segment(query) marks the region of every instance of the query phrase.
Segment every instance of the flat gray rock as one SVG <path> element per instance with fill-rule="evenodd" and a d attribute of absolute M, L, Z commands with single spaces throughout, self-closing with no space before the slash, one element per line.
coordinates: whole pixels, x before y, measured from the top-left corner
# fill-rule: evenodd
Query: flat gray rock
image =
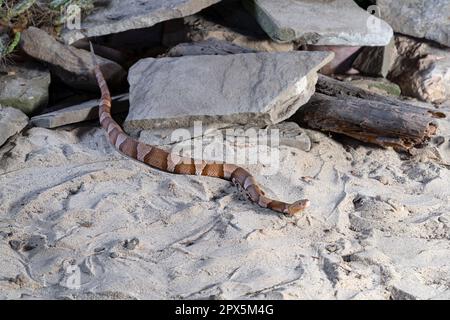
<path fill-rule="evenodd" d="M 200 120 L 205 124 L 219 122 L 224 123 L 264 125 L 278 123 L 290 117 L 304 104 L 308 101 L 314 92 L 317 79 L 317 71 L 333 58 L 333 54 L 326 52 L 287 52 L 285 53 L 253 53 L 230 55 L 188 56 L 176 58 L 150 59 L 142 60 L 132 67 L 129 74 L 130 92 L 130 112 L 124 124 L 127 131 L 169 127 L 190 127 L 193 121 Z"/>
<path fill-rule="evenodd" d="M 173 150 L 177 147 L 184 145 L 190 146 L 192 139 L 203 138 L 204 143 L 203 147 L 207 147 L 216 142 L 222 140 L 221 137 L 248 137 L 245 132 L 253 126 L 246 126 L 221 123 L 214 123 L 206 126 L 202 126 L 202 130 L 198 130 L 194 127 L 184 128 L 177 128 L 189 133 L 184 136 L 173 136 L 174 130 L 170 128 L 166 128 L 146 130 L 142 130 L 139 134 L 139 140 L 151 145 L 156 145 L 167 150 Z M 285 121 L 278 124 L 272 125 L 265 128 L 266 132 L 270 130 L 278 130 L 280 139 L 279 142 L 280 146 L 286 146 L 307 152 L 311 151 L 312 143 L 310 138 L 304 129 L 294 122 Z"/>
<path fill-rule="evenodd" d="M 49 96 L 49 87 L 51 80 L 50 72 L 45 68 L 35 63 L 18 66 L 9 66 L 2 69 L 0 75 L 0 102 L 3 106 L 16 108 L 27 114 L 31 114 L 38 109 L 47 105 Z"/>
<path fill-rule="evenodd" d="M 388 22 L 392 26 L 395 31 L 403 34 L 435 41 L 450 47 L 450 0 L 399 0 L 395 1 L 389 0 L 377 0 L 377 5 L 380 7 L 382 18 Z"/>
<path fill-rule="evenodd" d="M 81 30 L 63 30 L 62 37 L 68 45 L 86 37 L 102 36 L 131 30 L 151 27 L 161 22 L 191 15 L 200 11 L 209 6 L 219 2 L 221 0 L 153 0 L 149 1 L 135 0 L 110 0 L 107 6 L 99 9 L 82 20 Z"/>
<path fill-rule="evenodd" d="M 245 6 L 255 17 L 261 26 L 268 34 L 273 39 L 280 42 L 298 41 L 304 44 L 319 45 L 371 46 L 383 46 L 388 44 L 393 35 L 393 30 L 387 23 L 379 19 L 360 8 L 353 0 L 281 0 L 277 1 L 269 0 L 244 0 Z"/>
<path fill-rule="evenodd" d="M 26 127 L 28 123 L 28 117 L 24 113 L 17 109 L 9 107 L 4 107 L 0 106 L 0 147 L 12 136 L 16 134 Z"/>
<path fill-rule="evenodd" d="M 439 291 L 433 288 L 433 286 L 429 286 L 420 283 L 417 278 L 410 275 L 405 276 L 406 279 L 401 279 L 394 281 L 390 290 L 391 294 L 392 300 L 429 300 L 434 298 L 439 295 Z"/>
<path fill-rule="evenodd" d="M 33 117 L 30 121 L 35 127 L 52 128 L 56 128 L 61 126 L 83 122 L 98 119 L 99 100 L 92 100 L 76 105 L 63 108 L 59 110 Z M 128 94 L 123 94 L 123 95 L 112 97 L 113 106 L 111 111 L 114 114 L 128 111 Z"/>
<path fill-rule="evenodd" d="M 204 41 L 189 43 L 181 43 L 174 47 L 168 52 L 168 56 L 171 57 L 191 56 L 200 55 L 222 55 L 244 53 L 254 53 L 255 51 L 245 48 L 239 46 L 225 41 L 214 39 L 204 40 Z"/>

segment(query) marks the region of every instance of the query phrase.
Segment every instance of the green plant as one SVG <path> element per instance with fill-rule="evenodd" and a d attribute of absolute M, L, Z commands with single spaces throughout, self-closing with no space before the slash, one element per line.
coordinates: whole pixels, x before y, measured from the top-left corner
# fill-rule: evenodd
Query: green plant
<path fill-rule="evenodd" d="M 18 17 L 22 14 L 23 14 L 31 8 L 36 2 L 36 0 L 21 0 L 13 5 L 9 10 L 6 10 L 6 13 L 4 18 L 8 21 Z"/>
<path fill-rule="evenodd" d="M 20 40 L 21 34 L 20 32 L 16 32 L 14 36 L 14 37 L 10 43 L 6 46 L 4 54 L 7 55 L 12 53 L 18 45 Z"/>
<path fill-rule="evenodd" d="M 6 58 L 12 54 L 17 47 L 20 41 L 20 36 L 21 32 L 30 26 L 43 27 L 48 31 L 52 31 L 56 36 L 60 31 L 62 25 L 66 22 L 64 13 L 68 6 L 73 5 L 77 5 L 81 10 L 82 14 L 89 14 L 95 7 L 94 0 L 0 0 L 0 61 L 5 61 Z M 3 40 L 5 35 L 8 40 Z"/>

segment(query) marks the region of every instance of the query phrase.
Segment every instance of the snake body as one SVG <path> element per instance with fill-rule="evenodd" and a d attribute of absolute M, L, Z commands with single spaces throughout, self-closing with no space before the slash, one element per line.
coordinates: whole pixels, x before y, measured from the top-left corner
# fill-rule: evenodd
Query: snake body
<path fill-rule="evenodd" d="M 302 211 L 309 206 L 310 202 L 307 200 L 301 200 L 291 204 L 275 200 L 268 198 L 258 185 L 254 177 L 246 170 L 238 166 L 231 164 L 195 160 L 190 158 L 182 157 L 176 154 L 170 153 L 160 148 L 137 141 L 125 133 L 121 127 L 112 117 L 111 113 L 112 101 L 109 89 L 96 58 L 93 48 L 91 43 L 91 52 L 94 63 L 95 73 L 101 93 L 101 101 L 99 107 L 100 124 L 107 134 L 110 141 L 120 152 L 129 157 L 135 159 L 152 167 L 170 173 L 184 175 L 190 175 L 214 177 L 230 181 L 239 187 L 251 201 L 259 206 L 292 216 Z"/>

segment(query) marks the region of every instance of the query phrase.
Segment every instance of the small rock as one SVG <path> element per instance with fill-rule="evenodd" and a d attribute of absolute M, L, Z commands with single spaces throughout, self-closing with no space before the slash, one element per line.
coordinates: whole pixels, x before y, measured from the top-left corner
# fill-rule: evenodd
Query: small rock
<path fill-rule="evenodd" d="M 30 56 L 48 64 L 52 72 L 68 85 L 74 88 L 83 90 L 98 91 L 98 87 L 94 72 L 94 66 L 90 52 L 61 44 L 51 36 L 44 31 L 34 27 L 30 27 L 22 33 L 20 45 L 23 50 Z M 97 56 L 98 61 L 108 83 L 111 88 L 118 87 L 124 83 L 126 76 L 126 72 L 121 66 L 114 62 Z"/>
<path fill-rule="evenodd" d="M 38 64 L 28 63 L 28 64 L 17 66 L 9 66 L 2 69 L 0 73 L 0 104 L 6 107 L 13 107 L 18 109 L 26 114 L 30 114 L 47 105 L 49 96 L 49 87 L 51 80 L 50 72 Z"/>
<path fill-rule="evenodd" d="M 334 285 L 336 285 L 340 280 L 342 276 L 342 273 L 340 267 L 341 262 L 342 264 L 342 259 L 340 256 L 332 255 L 330 254 L 323 257 L 323 260 L 322 269 L 330 282 Z"/>
<path fill-rule="evenodd" d="M 410 155 L 413 156 L 413 159 L 418 162 L 423 162 L 425 163 L 431 161 L 439 163 L 442 163 L 443 161 L 441 154 L 438 148 L 436 147 L 428 146 L 426 147 L 417 149 L 413 149 L 409 151 Z"/>
<path fill-rule="evenodd" d="M 14 108 L 4 108 L 0 106 L 0 147 L 12 136 L 16 134 L 26 127 L 28 123 L 28 117 L 19 110 Z"/>
<path fill-rule="evenodd" d="M 297 41 L 304 44 L 323 45 L 370 46 L 383 46 L 388 44 L 393 35 L 393 30 L 388 24 L 360 8 L 353 0 L 341 0 L 337 1 L 321 0 L 312 1 L 308 0 L 245 0 L 244 4 L 271 38 L 279 42 Z"/>
<path fill-rule="evenodd" d="M 0 237 L 3 239 L 9 238 L 13 236 L 13 233 L 12 232 L 8 232 L 0 231 Z"/>
<path fill-rule="evenodd" d="M 22 247 L 25 252 L 34 250 L 35 249 L 40 247 L 44 247 L 46 244 L 46 238 L 42 236 L 34 236 L 30 237 L 26 244 Z"/>
<path fill-rule="evenodd" d="M 416 300 L 416 297 L 413 295 L 409 293 L 395 287 L 394 286 L 391 290 L 391 299 L 394 300 Z"/>
<path fill-rule="evenodd" d="M 440 216 L 438 219 L 439 222 L 446 224 L 448 224 L 449 220 L 449 219 L 443 216 Z"/>
<path fill-rule="evenodd" d="M 20 287 L 21 287 L 25 284 L 26 280 L 26 278 L 23 274 L 19 274 L 14 278 L 9 279 L 10 282 L 15 284 Z"/>
<path fill-rule="evenodd" d="M 390 179 L 388 177 L 384 176 L 380 176 L 376 177 L 376 180 L 380 181 L 380 183 L 382 183 L 384 185 L 389 185 L 390 183 Z"/>
<path fill-rule="evenodd" d="M 115 259 L 119 257 L 119 255 L 115 252 L 110 253 L 110 258 Z"/>
<path fill-rule="evenodd" d="M 405 279 L 399 280 L 394 282 L 391 289 L 391 300 L 427 300 L 432 298 L 438 294 L 438 291 L 431 286 L 423 285 L 419 280 L 415 278 L 411 275 L 407 275 Z"/>
<path fill-rule="evenodd" d="M 13 240 L 9 241 L 9 244 L 11 248 L 15 251 L 19 251 L 22 247 L 23 243 L 21 241 L 17 240 Z"/>
<path fill-rule="evenodd" d="M 285 121 L 279 124 L 273 126 L 269 126 L 268 129 L 275 129 L 279 130 L 280 134 L 280 145 L 288 146 L 294 148 L 307 152 L 311 151 L 312 143 L 310 138 L 303 128 L 300 127 L 297 123 Z"/>
<path fill-rule="evenodd" d="M 79 224 L 79 225 L 84 228 L 91 228 L 93 225 L 93 223 L 89 221 L 84 221 Z"/>
<path fill-rule="evenodd" d="M 350 173 L 355 177 L 359 178 L 363 178 L 364 176 L 364 172 L 360 170 L 351 170 Z"/>
<path fill-rule="evenodd" d="M 139 244 L 139 239 L 135 238 L 134 238 L 130 240 L 125 240 L 124 244 L 124 248 L 131 251 L 135 249 Z"/>
<path fill-rule="evenodd" d="M 433 139 L 434 144 L 438 147 L 444 144 L 445 142 L 445 137 L 441 136 L 439 136 Z"/>

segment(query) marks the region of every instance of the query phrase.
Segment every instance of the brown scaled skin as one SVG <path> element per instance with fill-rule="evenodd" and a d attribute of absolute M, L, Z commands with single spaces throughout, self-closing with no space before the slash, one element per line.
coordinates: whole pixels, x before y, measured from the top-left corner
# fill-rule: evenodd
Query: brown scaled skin
<path fill-rule="evenodd" d="M 249 199 L 254 203 L 262 207 L 291 216 L 295 215 L 307 208 L 311 203 L 307 200 L 303 200 L 290 204 L 267 198 L 256 182 L 253 176 L 244 169 L 235 165 L 222 163 L 215 163 L 203 161 L 196 161 L 192 159 L 181 157 L 175 154 L 171 154 L 155 146 L 148 145 L 138 141 L 128 136 L 111 116 L 111 98 L 110 93 L 102 72 L 99 66 L 91 43 L 91 51 L 95 69 L 95 73 L 102 95 L 99 111 L 100 123 L 106 132 L 111 143 L 121 152 L 129 157 L 137 160 L 157 169 L 174 174 L 204 176 L 220 178 L 232 182 L 242 189 Z"/>

